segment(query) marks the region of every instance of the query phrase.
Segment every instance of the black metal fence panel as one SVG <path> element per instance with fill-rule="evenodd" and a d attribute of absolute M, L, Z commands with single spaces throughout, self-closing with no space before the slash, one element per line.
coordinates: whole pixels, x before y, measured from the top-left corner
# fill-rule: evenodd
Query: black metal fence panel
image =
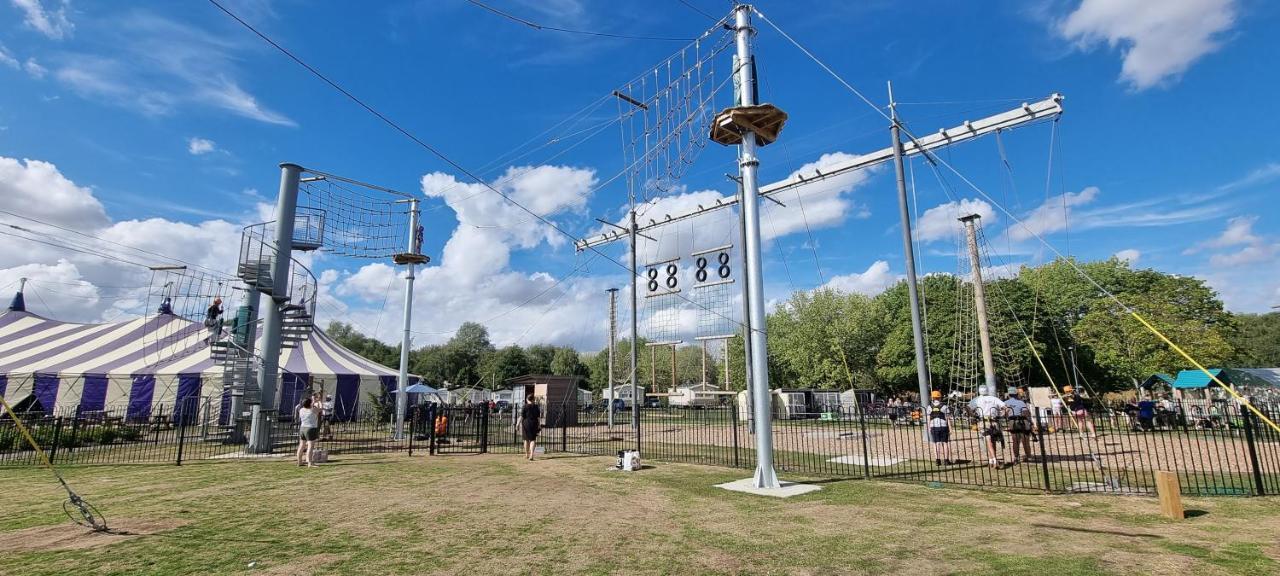
<path fill-rule="evenodd" d="M 784 476 L 814 478 L 873 478 L 1007 490 L 1064 493 L 1153 494 L 1155 470 L 1175 471 L 1187 495 L 1280 495 L 1280 434 L 1247 410 L 1225 405 L 1210 417 L 1176 414 L 1145 421 L 1117 411 L 1079 418 L 1068 414 L 988 423 L 962 416 L 952 417 L 947 437 L 933 436 L 916 415 L 853 409 L 816 413 L 791 412 L 776 415 L 771 423 L 776 465 Z M 138 412 L 127 406 L 111 406 L 101 411 L 40 413 L 22 419 L 55 464 L 193 463 L 269 457 L 291 457 L 299 447 L 299 425 L 268 413 L 269 449 L 248 447 L 248 419 L 221 419 L 206 399 L 193 399 L 174 410 L 156 409 L 145 418 L 127 417 Z M 611 416 L 602 406 L 558 409 L 558 421 L 540 422 L 540 451 L 611 456 L 623 450 L 639 449 L 645 459 L 752 469 L 755 465 L 755 438 L 750 416 L 734 407 L 684 408 L 667 407 L 617 411 Z M 342 421 L 323 421 L 318 444 L 332 456 L 361 453 L 425 452 L 440 454 L 473 453 L 521 453 L 524 449 L 518 412 L 485 407 L 424 405 L 410 411 L 406 433 L 397 438 L 388 409 L 373 410 Z M 37 464 L 37 455 L 8 418 L 0 420 L 0 466 Z"/>

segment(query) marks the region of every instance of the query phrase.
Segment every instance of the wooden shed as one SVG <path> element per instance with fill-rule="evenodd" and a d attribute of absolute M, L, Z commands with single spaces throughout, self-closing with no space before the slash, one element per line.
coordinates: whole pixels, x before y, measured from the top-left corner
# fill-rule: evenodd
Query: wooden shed
<path fill-rule="evenodd" d="M 579 405 L 578 385 L 583 379 L 579 376 L 535 375 L 531 374 L 510 379 L 506 382 L 514 388 L 514 395 L 522 405 L 526 396 L 533 395 L 543 407 L 543 427 L 558 427 L 568 425 L 576 425 Z"/>

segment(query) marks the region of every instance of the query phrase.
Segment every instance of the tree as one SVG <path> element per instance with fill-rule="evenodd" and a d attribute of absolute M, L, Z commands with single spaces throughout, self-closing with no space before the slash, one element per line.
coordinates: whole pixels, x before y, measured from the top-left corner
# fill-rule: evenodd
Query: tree
<path fill-rule="evenodd" d="M 871 298 L 857 294 L 847 294 L 828 289 L 821 289 L 811 292 L 796 292 L 768 318 L 770 354 L 783 369 L 780 375 L 788 384 L 803 387 L 844 389 L 854 386 L 858 380 L 866 381 L 874 379 L 875 358 L 883 343 L 883 313 Z"/>
<path fill-rule="evenodd" d="M 482 360 L 495 350 L 489 339 L 487 329 L 478 323 L 466 322 L 459 327 L 454 336 L 443 346 L 441 375 L 455 386 L 467 386 L 477 384 L 483 376 L 480 370 Z"/>
<path fill-rule="evenodd" d="M 554 358 L 555 352 L 555 347 L 548 345 L 534 345 L 526 349 L 526 354 L 529 364 L 529 372 L 535 374 L 550 374 L 552 370 L 551 364 Z"/>
<path fill-rule="evenodd" d="M 551 374 L 567 376 L 569 375 L 584 376 L 588 375 L 588 367 L 581 362 L 577 353 L 573 348 L 567 347 L 560 347 L 555 350 L 551 364 Z"/>
<path fill-rule="evenodd" d="M 1232 339 L 1232 345 L 1236 350 L 1236 355 L 1231 364 L 1242 367 L 1273 367 L 1280 366 L 1280 311 L 1266 314 L 1241 314 L 1234 316 L 1239 329 Z"/>
<path fill-rule="evenodd" d="M 482 365 L 482 378 L 487 384 L 499 388 L 504 387 L 506 380 L 530 373 L 528 359 L 523 349 L 517 345 L 511 345 L 494 352 L 486 357 Z"/>
<path fill-rule="evenodd" d="M 1230 340 L 1236 334 L 1232 316 L 1224 310 L 1215 293 L 1199 279 L 1168 275 L 1149 270 L 1135 272 L 1140 282 L 1131 284 L 1129 290 L 1116 295 L 1120 299 L 1199 363 L 1206 366 L 1220 365 L 1235 355 Z M 1088 346 L 1101 364 L 1107 367 L 1113 376 L 1108 389 L 1126 388 L 1156 372 L 1175 372 L 1190 363 L 1114 301 L 1107 298 L 1098 298 L 1074 327 L 1072 333 L 1082 345 Z"/>

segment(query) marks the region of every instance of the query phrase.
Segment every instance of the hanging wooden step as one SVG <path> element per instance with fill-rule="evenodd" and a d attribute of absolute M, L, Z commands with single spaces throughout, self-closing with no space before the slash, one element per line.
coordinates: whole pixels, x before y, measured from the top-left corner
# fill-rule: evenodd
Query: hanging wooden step
<path fill-rule="evenodd" d="M 749 106 L 738 106 L 724 109 L 715 116 L 710 133 L 710 139 L 723 145 L 739 145 L 742 141 L 742 135 L 748 132 L 754 133 L 760 146 L 768 145 L 776 140 L 788 117 L 786 113 L 771 103 Z"/>
<path fill-rule="evenodd" d="M 415 264 L 415 265 L 428 263 L 431 259 L 427 256 L 422 254 L 408 253 L 401 253 L 393 255 L 393 262 L 398 265 L 402 265 Z"/>

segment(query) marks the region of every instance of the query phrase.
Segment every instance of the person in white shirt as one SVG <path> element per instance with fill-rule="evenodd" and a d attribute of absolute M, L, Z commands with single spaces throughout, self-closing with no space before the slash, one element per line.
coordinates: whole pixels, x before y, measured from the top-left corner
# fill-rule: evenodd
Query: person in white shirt
<path fill-rule="evenodd" d="M 1062 416 L 1064 411 L 1064 404 L 1061 398 L 1056 394 L 1050 398 L 1050 411 L 1051 415 L 1050 422 L 1050 427 L 1055 430 L 1063 428 Z"/>
<path fill-rule="evenodd" d="M 311 397 L 306 397 L 297 408 L 296 414 L 299 425 L 299 443 L 297 453 L 297 462 L 299 466 L 315 467 L 310 456 L 319 437 L 319 420 L 321 410 L 319 406 L 314 405 Z"/>
<path fill-rule="evenodd" d="M 332 396 L 326 395 L 321 403 L 322 412 L 321 419 L 321 430 L 323 438 L 331 440 L 333 437 L 331 426 L 335 405 Z"/>
<path fill-rule="evenodd" d="M 980 422 L 980 434 L 986 441 L 989 466 L 994 469 L 999 468 L 999 452 L 996 446 L 998 442 L 1002 448 L 1004 443 L 1003 432 L 1000 427 L 998 419 L 1006 413 L 1007 408 L 1001 400 L 989 393 L 988 386 L 979 386 L 979 396 L 969 403 Z"/>

